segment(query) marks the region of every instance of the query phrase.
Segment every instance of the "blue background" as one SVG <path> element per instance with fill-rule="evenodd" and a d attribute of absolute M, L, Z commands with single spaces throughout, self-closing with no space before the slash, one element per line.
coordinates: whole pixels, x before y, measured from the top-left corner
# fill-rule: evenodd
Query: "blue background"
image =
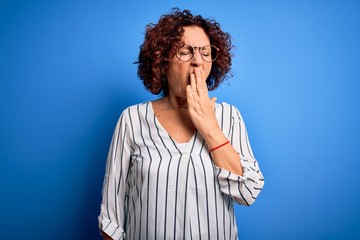
<path fill-rule="evenodd" d="M 156 98 L 147 92 L 137 78 L 135 62 L 147 22 L 156 22 L 161 14 L 168 13 L 171 7 L 189 8 L 196 14 L 214 18 L 221 23 L 222 29 L 232 34 L 234 46 L 233 77 L 210 95 L 238 106 L 245 119 L 253 149 L 266 179 L 265 187 L 257 202 L 250 208 L 237 206 L 236 210 L 240 239 L 360 239 L 359 147 L 360 33 L 360 1 L 342 0 L 285 1 L 275 0 L 203 1 L 199 0 L 97 1 L 1 0 L 0 5 L 0 215 L 0 239 L 99 239 L 97 221 L 106 156 L 115 124 L 122 110 L 127 106 Z"/>

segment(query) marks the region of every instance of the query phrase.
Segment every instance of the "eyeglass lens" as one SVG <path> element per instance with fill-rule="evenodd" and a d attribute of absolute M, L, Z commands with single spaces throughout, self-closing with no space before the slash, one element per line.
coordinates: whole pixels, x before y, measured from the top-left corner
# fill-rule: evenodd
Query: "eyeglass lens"
<path fill-rule="evenodd" d="M 194 54 L 194 51 L 198 50 L 203 60 L 207 62 L 211 62 L 215 60 L 217 56 L 217 49 L 216 47 L 211 45 L 207 45 L 202 47 L 192 47 L 191 45 L 185 44 L 184 46 L 179 49 L 177 56 L 181 61 L 189 61 L 193 58 Z"/>

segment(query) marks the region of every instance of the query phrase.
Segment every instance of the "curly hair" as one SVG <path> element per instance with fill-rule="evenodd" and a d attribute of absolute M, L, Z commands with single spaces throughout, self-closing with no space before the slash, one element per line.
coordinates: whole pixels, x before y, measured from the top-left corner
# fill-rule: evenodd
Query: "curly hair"
<path fill-rule="evenodd" d="M 134 64 L 138 64 L 138 76 L 142 81 L 147 90 L 156 95 L 161 94 L 166 97 L 169 91 L 166 73 L 168 69 L 169 62 L 175 55 L 177 51 L 182 45 L 182 38 L 184 31 L 183 27 L 188 26 L 198 26 L 202 28 L 210 39 L 210 44 L 219 48 L 217 59 L 213 62 L 211 71 L 206 81 L 209 90 L 215 90 L 227 77 L 230 72 L 232 56 L 230 52 L 233 47 L 229 33 L 223 32 L 220 28 L 220 24 L 214 20 L 210 19 L 204 19 L 201 15 L 193 16 L 189 10 L 180 11 L 178 8 L 174 8 L 170 14 L 161 16 L 157 24 L 150 23 L 146 26 L 146 30 L 144 43 L 140 47 L 140 52 L 137 60 Z"/>

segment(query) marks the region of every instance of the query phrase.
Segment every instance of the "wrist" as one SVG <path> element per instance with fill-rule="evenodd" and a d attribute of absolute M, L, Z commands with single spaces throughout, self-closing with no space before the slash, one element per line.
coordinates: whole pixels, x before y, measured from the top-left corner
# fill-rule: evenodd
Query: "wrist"
<path fill-rule="evenodd" d="M 202 133 L 201 134 L 205 141 L 209 149 L 211 149 L 220 145 L 229 140 L 227 138 L 225 135 L 221 130 L 220 128 L 215 128 L 211 129 L 208 132 Z"/>
<path fill-rule="evenodd" d="M 210 149 L 209 148 L 209 153 L 210 153 L 226 145 L 230 143 L 230 142 L 228 139 L 227 141 L 217 146 Z"/>

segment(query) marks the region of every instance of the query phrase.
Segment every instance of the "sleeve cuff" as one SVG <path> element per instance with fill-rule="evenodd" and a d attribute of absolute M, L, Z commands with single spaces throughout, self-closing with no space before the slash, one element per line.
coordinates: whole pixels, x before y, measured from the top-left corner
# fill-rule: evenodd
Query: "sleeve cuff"
<path fill-rule="evenodd" d="M 222 168 L 215 166 L 216 171 L 218 175 L 218 179 L 221 180 L 231 180 L 237 182 L 244 182 L 248 180 L 250 180 L 254 182 L 257 182 L 257 178 L 252 172 L 246 171 L 243 167 L 243 176 L 239 175 Z"/>
<path fill-rule="evenodd" d="M 104 232 L 108 235 L 113 239 L 120 240 L 125 239 L 125 233 L 123 229 L 115 223 L 110 221 L 110 220 L 105 218 L 101 219 L 99 217 L 99 226 L 100 230 Z"/>

